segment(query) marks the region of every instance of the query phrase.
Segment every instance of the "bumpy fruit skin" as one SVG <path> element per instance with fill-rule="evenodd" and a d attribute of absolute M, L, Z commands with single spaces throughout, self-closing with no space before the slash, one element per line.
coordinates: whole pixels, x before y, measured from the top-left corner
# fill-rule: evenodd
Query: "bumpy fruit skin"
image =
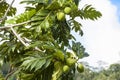
<path fill-rule="evenodd" d="M 77 61 L 76 59 L 71 58 L 67 58 L 66 60 L 66 64 L 69 66 L 73 66 Z"/>
<path fill-rule="evenodd" d="M 68 14 L 71 12 L 71 8 L 69 7 L 65 7 L 64 11 L 67 15 Z"/>
<path fill-rule="evenodd" d="M 77 71 L 80 73 L 84 72 L 84 66 L 82 64 L 78 64 L 77 67 Z"/>
<path fill-rule="evenodd" d="M 62 12 L 58 12 L 57 14 L 57 18 L 60 22 L 61 21 L 65 19 L 65 14 Z"/>
<path fill-rule="evenodd" d="M 55 50 L 57 51 L 53 54 L 56 59 L 60 59 L 60 60 L 64 61 L 64 53 L 60 50 Z"/>
<path fill-rule="evenodd" d="M 67 65 L 64 65 L 63 68 L 63 72 L 65 73 L 69 71 L 70 69 L 71 68 Z"/>

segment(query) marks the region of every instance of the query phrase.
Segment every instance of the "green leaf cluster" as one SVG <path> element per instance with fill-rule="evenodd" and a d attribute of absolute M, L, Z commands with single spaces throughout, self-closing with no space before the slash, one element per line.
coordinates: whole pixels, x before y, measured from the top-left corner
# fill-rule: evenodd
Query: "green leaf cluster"
<path fill-rule="evenodd" d="M 73 42 L 72 43 L 72 47 L 70 47 L 75 53 L 79 58 L 88 57 L 89 55 L 89 54 L 85 52 L 85 49 L 80 42 L 75 42 L 77 43 Z"/>
<path fill-rule="evenodd" d="M 45 30 L 49 28 L 54 24 L 55 16 L 49 11 L 44 9 L 40 9 L 31 19 L 32 20 L 31 25 L 31 27 L 35 27 L 36 31 L 35 29 L 36 32 L 41 32 L 42 30 L 40 29 L 44 29 Z"/>
<path fill-rule="evenodd" d="M 51 61 L 50 57 L 52 56 L 50 56 L 42 57 L 38 55 L 39 56 L 36 55 L 34 56 L 32 58 L 32 56 L 24 58 L 24 60 L 21 66 L 23 70 L 25 70 L 36 71 L 40 69 L 43 70 L 41 68 L 45 69 L 46 68 L 50 65 Z"/>
<path fill-rule="evenodd" d="M 1 7 L 0 12 L 0 17 L 1 19 L 4 15 L 6 11 L 9 6 L 9 4 L 3 1 L 3 2 L 0 3 L 0 9 Z M 16 11 L 16 8 L 13 7 L 12 6 L 8 12 L 7 16 L 11 16 L 15 15 Z"/>
<path fill-rule="evenodd" d="M 84 9 L 83 7 L 80 11 L 79 10 L 80 16 L 82 19 L 86 19 L 97 20 L 98 17 L 99 19 L 102 15 L 100 12 L 95 10 L 95 8 L 94 8 L 90 5 L 86 5 Z"/>
<path fill-rule="evenodd" d="M 96 20 L 102 16 L 102 14 L 93 7 L 91 6 L 93 5 L 88 5 L 86 4 L 83 8 L 79 9 L 78 9 L 77 5 L 76 7 L 74 3 L 70 6 L 74 6 L 73 9 L 73 11 L 70 16 L 74 19 L 76 17 L 80 17 L 81 19 L 85 19 Z M 75 13 L 77 14 L 74 14 Z"/>

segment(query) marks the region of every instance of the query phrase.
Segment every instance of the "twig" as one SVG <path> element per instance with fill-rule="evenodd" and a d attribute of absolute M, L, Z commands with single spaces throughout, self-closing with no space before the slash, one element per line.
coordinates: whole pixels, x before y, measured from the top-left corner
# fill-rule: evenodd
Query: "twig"
<path fill-rule="evenodd" d="M 0 30 L 6 29 L 10 29 L 9 28 L 18 26 L 29 23 L 30 22 L 32 21 L 27 21 L 25 22 L 24 22 L 12 25 L 8 25 L 6 26 L 0 27 Z"/>
<path fill-rule="evenodd" d="M 34 49 L 41 52 L 45 52 L 41 50 L 37 47 L 34 48 Z"/>
<path fill-rule="evenodd" d="M 18 69 L 15 69 L 13 70 L 6 75 L 5 80 L 9 80 L 7 79 Z"/>
<path fill-rule="evenodd" d="M 25 22 L 12 25 L 4 26 L 5 27 L 0 27 L 0 30 L 9 29 L 10 28 L 11 29 L 13 33 L 23 45 L 27 47 L 28 46 L 30 45 L 28 44 L 26 44 L 23 40 L 17 33 L 13 28 L 14 27 L 18 26 L 29 23 L 30 22 L 32 21 L 27 21 Z M 43 52 L 42 50 L 41 50 L 37 47 L 33 48 L 38 51 Z"/>
<path fill-rule="evenodd" d="M 11 7 L 15 0 L 13 0 L 7 9 L 4 15 L 0 20 L 0 22 L 3 22 L 5 19 Z"/>
<path fill-rule="evenodd" d="M 11 29 L 13 33 L 23 45 L 27 47 L 28 46 L 17 33 L 13 28 L 12 26 Z"/>
<path fill-rule="evenodd" d="M 10 29 L 11 29 L 13 33 L 24 46 L 27 47 L 30 45 L 28 44 L 26 44 L 23 40 L 17 33 L 13 28 L 14 27 L 10 27 Z M 37 47 L 33 48 L 38 51 L 43 52 L 42 50 L 41 50 Z"/>

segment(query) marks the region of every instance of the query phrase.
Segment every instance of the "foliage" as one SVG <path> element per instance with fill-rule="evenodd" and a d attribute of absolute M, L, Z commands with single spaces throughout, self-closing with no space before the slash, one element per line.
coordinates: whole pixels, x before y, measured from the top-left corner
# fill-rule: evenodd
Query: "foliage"
<path fill-rule="evenodd" d="M 84 72 L 80 74 L 81 73 L 76 73 L 76 79 L 74 80 L 120 80 L 120 75 L 119 77 L 120 73 L 120 64 L 118 63 L 119 64 L 115 63 L 117 64 L 111 64 L 108 69 L 104 69 L 100 71 L 97 72 L 93 70 L 88 69 L 90 68 L 85 68 L 85 71 Z"/>
<path fill-rule="evenodd" d="M 7 19 L 7 16 L 12 16 L 15 15 L 16 12 L 16 8 L 13 7 L 10 7 L 10 10 L 9 7 L 10 5 L 4 1 L 3 1 L 0 3 L 0 7 L 1 9 L 0 9 L 0 26 L 4 25 L 5 21 Z M 3 20 L 2 23 L 1 20 Z M 7 10 L 9 11 L 7 12 Z M 3 18 L 5 19 L 3 20 Z M 6 12 L 7 12 L 7 15 Z M 9 10 L 8 9 L 9 9 Z"/>
<path fill-rule="evenodd" d="M 10 27 L 6 27 L 2 26 L 1 29 L 2 29 L 0 35 L 2 44 L 0 46 L 0 57 L 3 63 L 7 63 L 9 64 L 5 70 L 7 71 L 4 77 L 5 77 L 6 80 L 11 78 L 11 77 L 23 80 L 64 80 L 62 79 L 70 80 L 74 80 L 75 76 L 76 66 L 78 63 L 77 61 L 82 58 L 85 57 L 89 56 L 85 51 L 85 49 L 80 42 L 76 42 L 74 37 L 75 36 L 71 34 L 72 29 L 76 32 L 79 32 L 82 37 L 83 33 L 83 32 L 81 28 L 82 24 L 81 23 L 76 21 L 75 19 L 76 17 L 80 17 L 82 19 L 88 19 L 95 20 L 101 17 L 101 13 L 93 8 L 91 5 L 85 5 L 85 7 L 81 9 L 78 8 L 78 3 L 75 2 L 78 0 L 28 0 L 25 0 L 21 1 L 21 4 L 25 3 L 30 4 L 32 4 L 32 6 L 26 7 L 26 11 L 19 15 L 14 17 L 11 19 L 6 21 L 7 24 L 11 24 L 14 26 Z M 63 71 L 63 66 L 70 62 L 71 61 L 67 61 L 68 57 L 70 60 L 74 60 L 72 64 L 67 66 L 71 67 L 70 68 L 70 70 L 65 73 Z M 70 17 L 68 21 L 66 18 L 63 20 L 58 20 L 57 17 L 58 12 L 63 12 L 64 15 Z M 69 14 L 64 14 L 64 9 L 69 6 L 72 10 Z M 69 52 L 66 50 L 70 49 L 70 50 L 74 52 Z M 72 41 L 72 45 L 70 45 L 70 40 Z M 4 11 L 6 8 L 2 7 Z"/>
<path fill-rule="evenodd" d="M 2 18 L 9 6 L 9 4 L 5 2 L 1 2 L 0 5 L 0 9 L 1 7 L 0 12 L 0 18 Z M 15 15 L 16 9 L 17 8 L 12 8 L 14 7 L 10 8 L 9 12 L 8 12 L 7 16 L 11 16 Z"/>

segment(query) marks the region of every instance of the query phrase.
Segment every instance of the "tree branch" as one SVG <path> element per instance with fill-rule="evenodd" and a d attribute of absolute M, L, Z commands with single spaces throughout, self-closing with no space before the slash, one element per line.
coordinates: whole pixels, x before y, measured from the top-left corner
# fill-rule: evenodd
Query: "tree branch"
<path fill-rule="evenodd" d="M 23 40 L 17 33 L 13 28 L 14 27 L 18 26 L 29 23 L 30 22 L 32 21 L 30 20 L 31 21 L 27 21 L 25 22 L 12 25 L 4 26 L 5 27 L 0 27 L 0 30 L 9 29 L 10 28 L 11 29 L 13 33 L 23 45 L 27 47 L 28 46 L 30 45 L 28 44 L 26 44 Z M 33 48 L 38 51 L 43 52 L 42 50 L 41 50 L 37 47 Z"/>
<path fill-rule="evenodd" d="M 7 79 L 18 69 L 15 69 L 11 71 L 5 76 L 5 80 L 9 80 Z"/>
<path fill-rule="evenodd" d="M 0 22 L 3 22 L 7 16 L 8 13 L 11 7 L 15 0 L 13 0 L 7 9 L 4 15 L 0 20 Z"/>
<path fill-rule="evenodd" d="M 12 26 L 11 29 L 13 33 L 23 45 L 27 47 L 28 46 L 17 33 L 13 28 Z"/>
<path fill-rule="evenodd" d="M 13 33 L 18 39 L 25 47 L 29 46 L 29 44 L 26 44 L 23 40 L 17 33 L 13 28 L 14 27 L 10 27 L 10 29 L 11 29 Z M 43 52 L 42 50 L 41 50 L 37 47 L 33 48 L 38 51 Z"/>
<path fill-rule="evenodd" d="M 8 25 L 6 26 L 0 27 L 0 30 L 8 29 L 12 27 L 18 26 L 29 23 L 30 22 L 32 21 L 27 21 L 25 22 L 24 22 L 12 25 Z"/>

